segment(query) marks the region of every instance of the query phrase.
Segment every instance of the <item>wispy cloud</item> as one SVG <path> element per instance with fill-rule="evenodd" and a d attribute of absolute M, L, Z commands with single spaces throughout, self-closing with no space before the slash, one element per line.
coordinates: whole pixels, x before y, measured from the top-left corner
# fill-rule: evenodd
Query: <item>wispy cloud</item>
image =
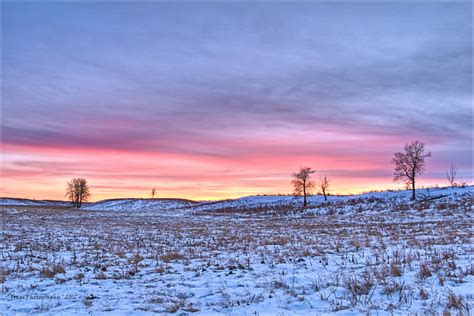
<path fill-rule="evenodd" d="M 133 163 L 117 159 L 110 165 L 101 161 L 111 155 L 133 153 L 168 160 L 178 159 L 184 163 L 177 168 L 186 168 L 193 176 L 182 178 L 173 171 L 180 184 L 214 180 L 213 189 L 240 193 L 247 186 L 257 188 L 262 177 L 267 181 L 267 191 L 282 191 L 288 185 L 282 176 L 300 164 L 311 163 L 338 178 L 383 178 L 390 167 L 390 155 L 406 142 L 416 138 L 426 141 L 434 150 L 431 178 L 454 159 L 465 178 L 470 177 L 472 161 L 472 20 L 470 3 L 336 3 L 259 3 L 201 4 L 185 3 L 100 4 L 88 3 L 4 3 L 3 8 L 3 101 L 2 134 L 6 160 L 3 173 L 12 181 L 27 176 L 33 182 L 43 175 L 54 173 L 62 179 L 73 173 L 85 172 L 90 176 L 103 177 L 100 189 L 108 187 L 105 181 L 119 178 Z M 78 150 L 86 154 L 92 169 L 83 171 L 79 160 L 58 172 L 55 168 L 77 154 Z M 30 153 L 30 172 L 19 168 L 24 161 L 18 153 Z M 134 174 L 136 180 L 148 183 L 149 175 L 141 171 Z M 152 175 L 160 181 L 166 172 L 157 169 Z M 46 158 L 47 164 L 33 164 L 39 157 Z M 202 160 L 219 167 L 202 167 Z M 247 174 L 245 184 L 236 172 Z M 123 175 L 121 185 L 132 176 Z M 101 173 L 105 164 L 110 173 Z M 142 162 L 152 164 L 152 158 Z"/>

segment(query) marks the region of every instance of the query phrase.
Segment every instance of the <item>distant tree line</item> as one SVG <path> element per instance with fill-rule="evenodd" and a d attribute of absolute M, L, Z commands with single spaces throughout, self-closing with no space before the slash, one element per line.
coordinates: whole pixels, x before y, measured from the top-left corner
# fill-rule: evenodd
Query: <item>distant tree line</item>
<path fill-rule="evenodd" d="M 412 200 L 416 200 L 416 195 L 415 186 L 417 177 L 425 172 L 425 158 L 431 157 L 431 152 L 425 153 L 425 143 L 416 140 L 408 144 L 405 144 L 403 151 L 395 153 L 391 162 L 395 165 L 393 181 L 398 182 L 404 182 L 412 191 Z M 310 167 L 302 167 L 296 172 L 292 173 L 293 178 L 292 183 L 295 196 L 303 196 L 303 206 L 306 207 L 308 203 L 307 197 L 311 194 L 313 189 L 317 186 L 326 201 L 331 180 L 325 175 L 320 175 L 317 184 L 311 177 L 317 172 Z M 82 178 L 73 178 L 66 184 L 66 197 L 72 202 L 73 206 L 80 208 L 84 202 L 87 202 L 90 197 L 90 190 L 86 179 Z M 450 167 L 446 172 L 446 178 L 452 187 L 458 186 L 456 182 L 457 169 L 453 162 Z M 151 197 L 154 199 L 158 190 L 154 187 L 151 191 Z"/>
<path fill-rule="evenodd" d="M 423 174 L 425 170 L 425 158 L 431 157 L 431 152 L 425 153 L 425 143 L 417 140 L 405 145 L 403 151 L 395 153 L 391 162 L 395 165 L 393 182 L 404 182 L 412 192 L 411 200 L 416 200 L 416 193 L 415 186 L 417 177 Z M 292 184 L 294 188 L 294 194 L 297 196 L 303 196 L 303 206 L 307 207 L 307 197 L 316 185 L 311 176 L 316 172 L 310 167 L 301 167 L 298 172 L 292 174 L 293 179 Z M 446 177 L 451 187 L 457 186 L 456 181 L 457 169 L 453 162 L 450 167 L 446 172 Z M 330 181 L 326 175 L 320 176 L 320 180 L 318 186 L 326 201 Z"/>

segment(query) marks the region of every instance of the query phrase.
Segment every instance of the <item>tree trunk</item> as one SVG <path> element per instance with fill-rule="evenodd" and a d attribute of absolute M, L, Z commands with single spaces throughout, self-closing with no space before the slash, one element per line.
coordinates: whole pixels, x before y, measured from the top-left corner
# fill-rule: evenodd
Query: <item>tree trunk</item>
<path fill-rule="evenodd" d="M 303 187 L 304 203 L 304 207 L 308 206 L 307 205 L 306 192 L 306 181 L 303 181 Z"/>
<path fill-rule="evenodd" d="M 327 200 L 327 199 L 325 191 L 323 191 L 324 199 L 326 202 Z"/>
<path fill-rule="evenodd" d="M 415 200 L 416 199 L 415 194 L 415 180 L 413 177 L 412 184 L 412 200 Z"/>

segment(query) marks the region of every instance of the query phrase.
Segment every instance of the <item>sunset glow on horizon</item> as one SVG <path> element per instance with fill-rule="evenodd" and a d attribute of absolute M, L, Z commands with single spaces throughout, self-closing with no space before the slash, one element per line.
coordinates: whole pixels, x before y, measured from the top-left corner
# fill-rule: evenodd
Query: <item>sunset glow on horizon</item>
<path fill-rule="evenodd" d="M 453 161 L 458 169 L 458 181 L 472 183 L 472 3 L 416 3 L 384 4 L 266 3 L 139 3 L 3 3 L 2 196 L 38 199 L 64 199 L 66 181 L 74 177 L 85 177 L 90 185 L 93 201 L 111 198 L 138 197 L 149 198 L 152 187 L 157 187 L 157 197 L 214 200 L 260 194 L 292 194 L 291 174 L 303 165 L 316 169 L 315 182 L 321 174 L 331 179 L 330 194 L 344 194 L 375 190 L 404 188 L 404 184 L 393 183 L 392 153 L 403 149 L 403 145 L 416 139 L 426 143 L 426 150 L 432 152 L 425 174 L 418 179 L 417 186 L 446 185 L 445 171 Z"/>

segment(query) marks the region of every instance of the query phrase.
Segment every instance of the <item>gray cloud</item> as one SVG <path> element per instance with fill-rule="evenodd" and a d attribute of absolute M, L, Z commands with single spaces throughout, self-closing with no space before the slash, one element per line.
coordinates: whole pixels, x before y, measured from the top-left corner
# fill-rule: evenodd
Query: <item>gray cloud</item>
<path fill-rule="evenodd" d="M 136 149 L 217 155 L 244 155 L 260 147 L 246 143 L 247 139 L 266 136 L 273 132 L 295 134 L 308 130 L 307 137 L 318 135 L 318 131 L 354 135 L 377 135 L 382 140 L 422 138 L 437 144 L 470 146 L 472 142 L 472 17 L 469 3 L 331 4 L 324 3 L 200 4 L 179 3 L 115 4 L 20 4 L 6 3 L 4 7 L 4 91 L 3 136 L 5 142 L 43 146 L 85 146 L 105 148 Z M 286 150 L 296 150 L 286 144 Z"/>

